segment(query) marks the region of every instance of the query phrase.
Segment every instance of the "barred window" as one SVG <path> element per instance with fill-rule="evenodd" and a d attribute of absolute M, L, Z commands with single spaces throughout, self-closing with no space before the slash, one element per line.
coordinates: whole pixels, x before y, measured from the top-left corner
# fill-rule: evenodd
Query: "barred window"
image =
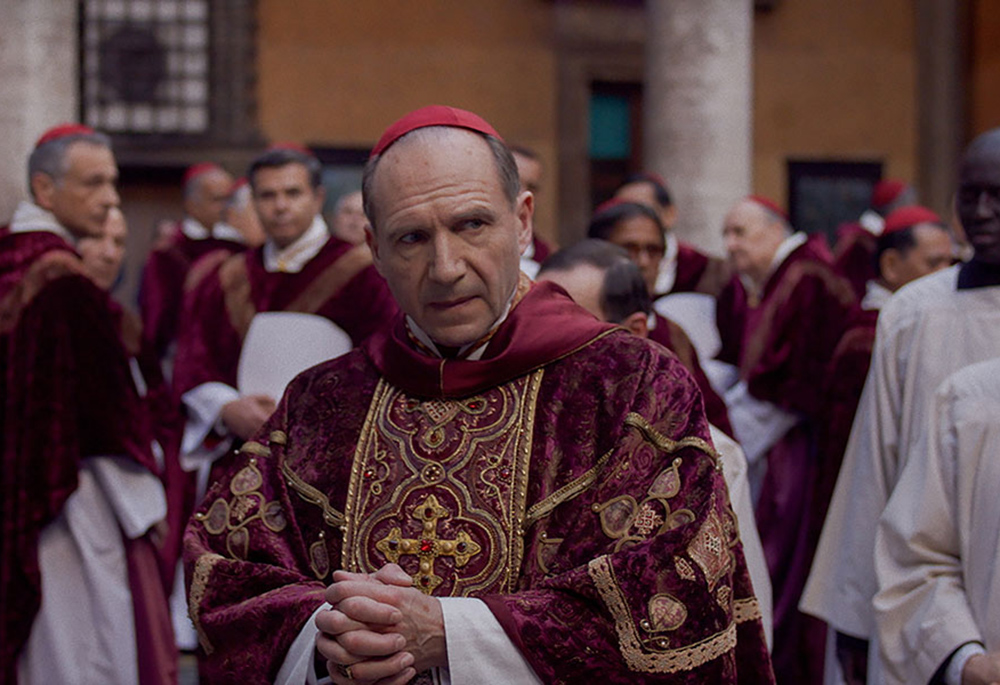
<path fill-rule="evenodd" d="M 158 155 L 162 162 L 187 158 L 206 145 L 240 149 L 260 143 L 256 119 L 256 0 L 79 0 L 80 100 L 81 120 L 112 135 L 120 157 L 136 164 L 153 163 Z"/>
<path fill-rule="evenodd" d="M 112 133 L 163 133 L 204 134 L 210 128 L 210 58 L 211 54 L 210 9 L 208 0 L 84 0 L 81 9 L 81 51 L 82 101 L 84 120 L 90 125 Z"/>

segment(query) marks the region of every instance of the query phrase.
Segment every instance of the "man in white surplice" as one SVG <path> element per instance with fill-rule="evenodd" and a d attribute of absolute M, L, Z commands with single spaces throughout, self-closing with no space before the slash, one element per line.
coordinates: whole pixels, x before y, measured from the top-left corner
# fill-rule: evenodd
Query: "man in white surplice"
<path fill-rule="evenodd" d="M 1000 681 L 1000 598 L 998 588 L 997 562 L 1000 557 L 1000 500 L 996 497 L 1000 468 L 1000 358 L 970 366 L 949 377 L 938 390 L 925 454 L 908 460 L 880 522 L 877 537 L 879 552 L 875 563 L 880 587 L 874 603 L 884 680 L 892 684 L 933 682 L 971 685 Z"/>
<path fill-rule="evenodd" d="M 972 261 L 914 281 L 894 295 L 880 313 L 872 362 L 801 608 L 806 612 L 824 619 L 838 632 L 864 640 L 875 636 L 872 600 L 877 588 L 873 556 L 879 552 L 875 540 L 876 524 L 908 460 L 924 453 L 934 390 L 951 373 L 967 365 L 995 357 L 1000 336 L 1000 202 L 995 193 L 1000 184 L 1000 129 L 991 130 L 975 139 L 964 154 L 960 175 L 956 210 L 975 252 Z M 869 658 L 869 682 L 877 682 L 878 660 Z"/>

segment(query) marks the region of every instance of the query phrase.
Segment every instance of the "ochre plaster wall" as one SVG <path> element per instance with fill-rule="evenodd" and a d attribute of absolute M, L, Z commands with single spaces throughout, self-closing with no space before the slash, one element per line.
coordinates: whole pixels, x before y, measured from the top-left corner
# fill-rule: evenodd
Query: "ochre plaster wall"
<path fill-rule="evenodd" d="M 969 103 L 970 120 L 969 125 L 969 138 L 996 127 L 1000 126 L 1000 46 L 1000 12 L 996 0 L 975 0 L 971 16 L 971 65 L 969 77 L 970 92 Z"/>
<path fill-rule="evenodd" d="M 374 0 L 364 3 L 323 0 L 260 0 L 258 17 L 259 119 L 265 138 L 339 147 L 371 147 L 388 124 L 412 109 L 429 104 L 446 104 L 473 110 L 491 122 L 506 140 L 537 149 L 546 167 L 536 223 L 542 236 L 555 236 L 556 140 L 556 71 L 550 3 L 533 0 L 420 0 Z"/>
<path fill-rule="evenodd" d="M 883 160 L 885 175 L 915 182 L 917 169 L 917 67 L 912 3 L 907 0 L 779 0 L 774 11 L 757 14 L 754 24 L 754 189 L 784 205 L 787 201 L 787 159 Z"/>

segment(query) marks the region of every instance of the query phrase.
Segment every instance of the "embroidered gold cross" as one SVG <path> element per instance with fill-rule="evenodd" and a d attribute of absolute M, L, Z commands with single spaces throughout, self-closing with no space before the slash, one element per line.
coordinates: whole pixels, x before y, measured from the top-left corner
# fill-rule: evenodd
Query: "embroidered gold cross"
<path fill-rule="evenodd" d="M 430 495 L 414 510 L 413 517 L 422 523 L 422 536 L 418 539 L 402 538 L 400 528 L 396 527 L 390 530 L 387 536 L 376 543 L 376 547 L 390 562 L 398 563 L 400 557 L 414 555 L 419 557 L 419 570 L 413 577 L 415 586 L 426 594 L 431 594 L 436 587 L 442 583 L 444 579 L 434 574 L 434 564 L 439 557 L 450 556 L 454 558 L 456 567 L 462 567 L 474 556 L 481 551 L 481 547 L 465 531 L 461 531 L 454 540 L 438 540 L 437 525 L 438 520 L 449 516 L 450 512 L 439 504 L 434 495 Z"/>

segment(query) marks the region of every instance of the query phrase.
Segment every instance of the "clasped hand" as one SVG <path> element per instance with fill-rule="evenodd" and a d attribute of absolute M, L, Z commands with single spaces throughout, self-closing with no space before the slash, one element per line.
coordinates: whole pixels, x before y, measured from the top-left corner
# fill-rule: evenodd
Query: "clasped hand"
<path fill-rule="evenodd" d="M 412 587 L 412 578 L 396 564 L 388 564 L 372 575 L 335 571 L 333 578 L 334 582 L 326 589 L 325 598 L 332 608 L 317 614 L 316 624 L 320 631 L 315 644 L 319 654 L 326 659 L 331 678 L 339 685 L 354 683 L 371 683 L 379 685 L 402 685 L 414 677 L 418 671 L 447 665 L 443 615 L 439 601 L 424 594 Z M 342 667 L 350 667 L 349 679 Z"/>

